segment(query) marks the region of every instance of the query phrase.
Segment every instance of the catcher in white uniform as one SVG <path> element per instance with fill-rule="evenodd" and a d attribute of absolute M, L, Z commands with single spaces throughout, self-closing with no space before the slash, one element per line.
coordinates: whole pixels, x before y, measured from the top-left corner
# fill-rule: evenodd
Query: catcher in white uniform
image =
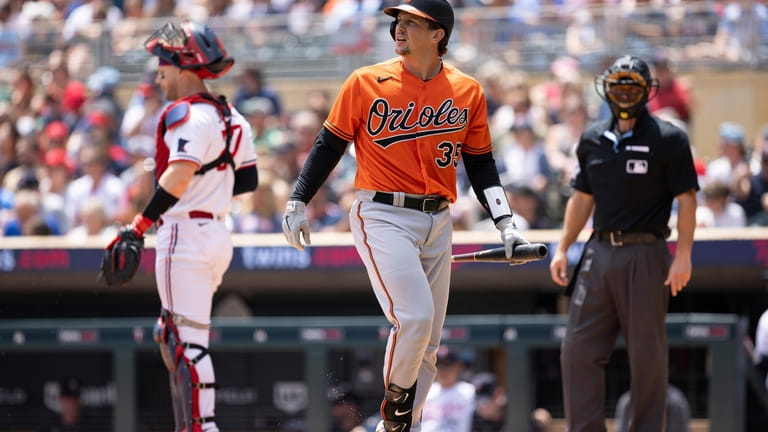
<path fill-rule="evenodd" d="M 211 95 L 203 80 L 217 78 L 229 71 L 234 63 L 213 31 L 205 25 L 191 22 L 168 23 L 145 41 L 145 48 L 160 59 L 156 80 L 168 100 L 174 101 L 162 114 L 158 127 L 155 156 L 158 185 L 149 203 L 121 232 L 141 239 L 148 228 L 157 223 L 156 279 L 162 310 L 153 333 L 169 373 L 176 432 L 215 432 L 219 430 L 214 420 L 215 386 L 214 368 L 208 350 L 212 297 L 231 261 L 233 247 L 230 233 L 223 220 L 229 211 L 233 196 L 255 190 L 258 181 L 251 129 L 246 120 L 221 96 Z"/>

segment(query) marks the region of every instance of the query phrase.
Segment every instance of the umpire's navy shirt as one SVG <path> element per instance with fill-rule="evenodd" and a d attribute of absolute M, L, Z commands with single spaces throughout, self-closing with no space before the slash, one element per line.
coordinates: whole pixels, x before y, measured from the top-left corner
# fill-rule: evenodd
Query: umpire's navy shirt
<path fill-rule="evenodd" d="M 595 204 L 593 226 L 596 231 L 609 230 L 662 233 L 667 229 L 674 197 L 691 189 L 698 190 L 699 186 L 687 135 L 684 131 L 670 123 L 650 115 L 646 109 L 639 115 L 633 129 L 618 137 L 613 130 L 615 120 L 611 118 L 591 124 L 582 135 L 576 151 L 580 168 L 570 183 L 575 189 L 593 196 Z"/>

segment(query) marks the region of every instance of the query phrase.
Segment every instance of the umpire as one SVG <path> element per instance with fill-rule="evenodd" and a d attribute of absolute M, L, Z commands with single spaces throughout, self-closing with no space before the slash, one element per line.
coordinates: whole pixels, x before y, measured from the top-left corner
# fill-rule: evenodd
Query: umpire
<path fill-rule="evenodd" d="M 617 59 L 595 82 L 596 90 L 612 110 L 612 118 L 594 123 L 583 132 L 576 150 L 579 168 L 571 182 L 575 191 L 567 203 L 561 238 L 549 267 L 553 282 L 565 287 L 570 299 L 567 329 L 561 353 L 565 415 L 569 432 L 604 431 L 605 369 L 620 331 L 624 334 L 630 363 L 631 398 L 629 432 L 660 432 L 665 428 L 668 354 L 665 320 L 669 299 L 668 290 L 674 296 L 685 287 L 691 276 L 691 255 L 695 225 L 696 192 L 699 188 L 686 132 L 650 114 L 645 106 L 657 85 L 646 63 L 638 57 L 627 55 Z M 566 252 L 591 217 L 594 230 L 573 273 L 573 280 L 568 281 Z M 677 243 L 673 259 L 665 241 L 670 231 L 668 226 L 674 200 L 677 200 Z"/>

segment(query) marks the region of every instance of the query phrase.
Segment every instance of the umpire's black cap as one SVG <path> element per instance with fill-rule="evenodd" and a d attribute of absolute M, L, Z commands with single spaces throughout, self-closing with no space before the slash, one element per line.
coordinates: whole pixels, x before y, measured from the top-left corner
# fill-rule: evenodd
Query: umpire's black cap
<path fill-rule="evenodd" d="M 384 8 L 384 12 L 392 17 L 396 17 L 400 11 L 410 13 L 435 22 L 442 26 L 446 33 L 446 40 L 449 40 L 454 24 L 454 14 L 453 7 L 445 0 L 403 0 L 403 3 L 397 6 Z"/>

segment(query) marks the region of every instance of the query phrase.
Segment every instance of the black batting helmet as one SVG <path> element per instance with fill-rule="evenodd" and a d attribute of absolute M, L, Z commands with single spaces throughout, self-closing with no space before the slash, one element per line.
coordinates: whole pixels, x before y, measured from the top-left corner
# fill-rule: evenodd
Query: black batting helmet
<path fill-rule="evenodd" d="M 454 24 L 454 14 L 453 7 L 445 0 L 403 0 L 403 3 L 397 6 L 388 7 L 383 10 L 386 14 L 396 18 L 399 12 L 401 11 L 413 14 L 437 23 L 446 31 L 446 40 L 449 40 Z M 390 32 L 394 40 L 394 26 L 392 26 Z"/>
<path fill-rule="evenodd" d="M 598 94 L 608 103 L 613 114 L 620 119 L 628 119 L 636 117 L 644 109 L 646 104 L 655 94 L 650 94 L 659 87 L 657 81 L 651 77 L 650 69 L 646 62 L 638 57 L 630 55 L 625 55 L 617 59 L 599 76 L 595 78 L 595 87 Z"/>
<path fill-rule="evenodd" d="M 185 70 L 192 70 L 202 79 L 218 78 L 228 72 L 234 64 L 234 59 L 228 56 L 224 47 L 213 31 L 207 25 L 188 21 L 179 24 L 170 22 L 152 34 L 146 41 L 144 45 L 148 52 L 159 57 L 161 64 L 164 62 Z"/>

